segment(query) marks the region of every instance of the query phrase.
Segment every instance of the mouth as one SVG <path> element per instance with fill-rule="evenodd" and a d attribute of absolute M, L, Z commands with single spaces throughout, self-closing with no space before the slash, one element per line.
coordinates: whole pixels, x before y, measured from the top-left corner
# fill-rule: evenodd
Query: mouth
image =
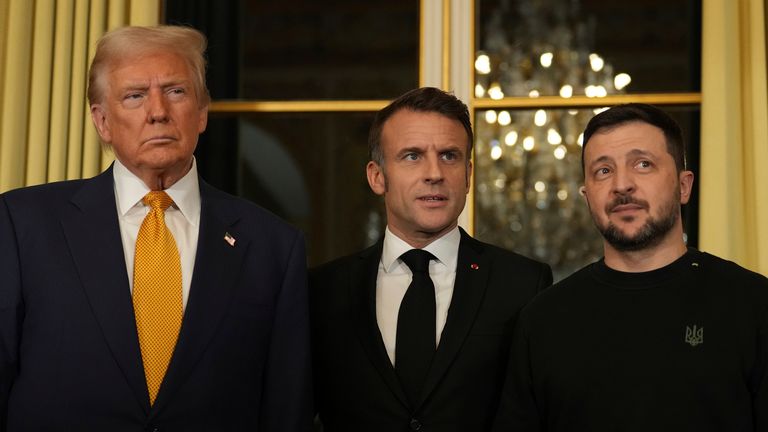
<path fill-rule="evenodd" d="M 160 135 L 162 136 L 154 136 L 144 140 L 144 144 L 154 144 L 154 145 L 170 143 L 171 142 L 176 141 L 176 138 L 172 136 Z"/>
<path fill-rule="evenodd" d="M 633 203 L 629 204 L 624 204 L 615 206 L 611 208 L 611 212 L 614 213 L 618 213 L 634 211 L 643 210 L 645 207 L 641 205 Z"/>
<path fill-rule="evenodd" d="M 438 202 L 445 201 L 449 200 L 445 196 L 441 195 L 424 195 L 426 196 L 422 196 L 418 197 L 418 200 L 425 202 Z"/>

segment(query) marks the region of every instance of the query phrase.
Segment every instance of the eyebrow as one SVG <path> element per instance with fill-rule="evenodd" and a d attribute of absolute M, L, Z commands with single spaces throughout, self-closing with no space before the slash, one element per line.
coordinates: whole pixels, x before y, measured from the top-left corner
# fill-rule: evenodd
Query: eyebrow
<path fill-rule="evenodd" d="M 126 85 L 120 88 L 123 91 L 145 90 L 150 88 L 150 84 L 145 81 L 138 81 L 134 82 L 130 82 Z M 189 85 L 190 80 L 183 78 L 177 79 L 173 79 L 173 78 L 166 81 L 160 82 L 160 87 L 164 89 L 171 87 L 183 85 L 184 86 Z"/>
<path fill-rule="evenodd" d="M 646 157 L 654 159 L 655 155 L 652 153 L 642 149 L 633 149 L 626 153 L 627 156 L 639 157 L 638 156 Z M 603 155 L 594 160 L 595 161 L 590 162 L 589 167 L 591 167 L 598 163 L 609 162 L 613 162 L 613 158 L 605 155 Z"/>

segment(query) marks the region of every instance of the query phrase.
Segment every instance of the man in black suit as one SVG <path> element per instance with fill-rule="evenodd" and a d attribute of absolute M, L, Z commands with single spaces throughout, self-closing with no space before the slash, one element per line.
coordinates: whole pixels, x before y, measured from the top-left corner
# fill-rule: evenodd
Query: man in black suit
<path fill-rule="evenodd" d="M 310 288 L 317 411 L 326 431 L 482 431 L 489 428 L 497 407 L 512 326 L 521 307 L 553 280 L 548 266 L 473 239 L 457 226 L 458 218 L 465 205 L 471 171 L 472 132 L 466 105 L 453 96 L 435 88 L 419 88 L 403 95 L 377 114 L 369 136 L 371 159 L 366 168 L 370 189 L 384 197 L 388 225 L 383 239 L 364 251 L 333 261 L 311 272 Z"/>
<path fill-rule="evenodd" d="M 209 98 L 204 79 L 205 36 L 188 27 L 122 27 L 101 38 L 90 71 L 88 93 L 92 118 L 103 143 L 111 147 L 117 157 L 112 167 L 92 179 L 61 182 L 0 194 L 0 431 L 76 430 L 81 431 L 306 431 L 311 429 L 311 386 L 304 241 L 301 233 L 256 205 L 214 189 L 198 177 L 193 153 L 199 135 L 206 127 Z"/>

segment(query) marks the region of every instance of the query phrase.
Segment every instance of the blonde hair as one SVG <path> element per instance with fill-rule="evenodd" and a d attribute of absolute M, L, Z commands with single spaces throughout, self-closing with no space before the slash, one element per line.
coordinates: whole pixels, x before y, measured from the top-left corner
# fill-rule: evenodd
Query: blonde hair
<path fill-rule="evenodd" d="M 100 38 L 97 44 L 97 49 L 89 70 L 87 97 L 90 105 L 101 103 L 106 87 L 106 77 L 109 66 L 114 64 L 124 59 L 158 51 L 174 53 L 182 57 L 189 65 L 193 78 L 193 84 L 197 98 L 200 107 L 207 106 L 210 101 L 209 93 L 205 83 L 205 73 L 206 63 L 204 55 L 207 45 L 206 37 L 200 32 L 190 27 L 161 25 L 149 27 L 134 26 L 119 28 L 106 33 Z"/>

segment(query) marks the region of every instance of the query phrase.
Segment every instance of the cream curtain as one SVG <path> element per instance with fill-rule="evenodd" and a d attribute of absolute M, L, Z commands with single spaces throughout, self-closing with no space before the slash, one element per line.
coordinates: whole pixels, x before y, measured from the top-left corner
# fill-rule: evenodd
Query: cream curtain
<path fill-rule="evenodd" d="M 768 95 L 766 89 L 766 57 L 764 0 L 703 0 L 703 38 L 702 93 L 700 244 L 701 249 L 734 261 L 757 272 L 768 275 Z"/>
<path fill-rule="evenodd" d="M 106 30 L 125 25 L 153 25 L 158 23 L 160 12 L 160 0 L 0 0 L 0 125 L 0 192 L 23 186 L 95 175 L 111 162 L 113 155 L 102 152 L 98 139 L 89 117 L 86 98 L 87 66 L 93 55 L 96 41 Z"/>

